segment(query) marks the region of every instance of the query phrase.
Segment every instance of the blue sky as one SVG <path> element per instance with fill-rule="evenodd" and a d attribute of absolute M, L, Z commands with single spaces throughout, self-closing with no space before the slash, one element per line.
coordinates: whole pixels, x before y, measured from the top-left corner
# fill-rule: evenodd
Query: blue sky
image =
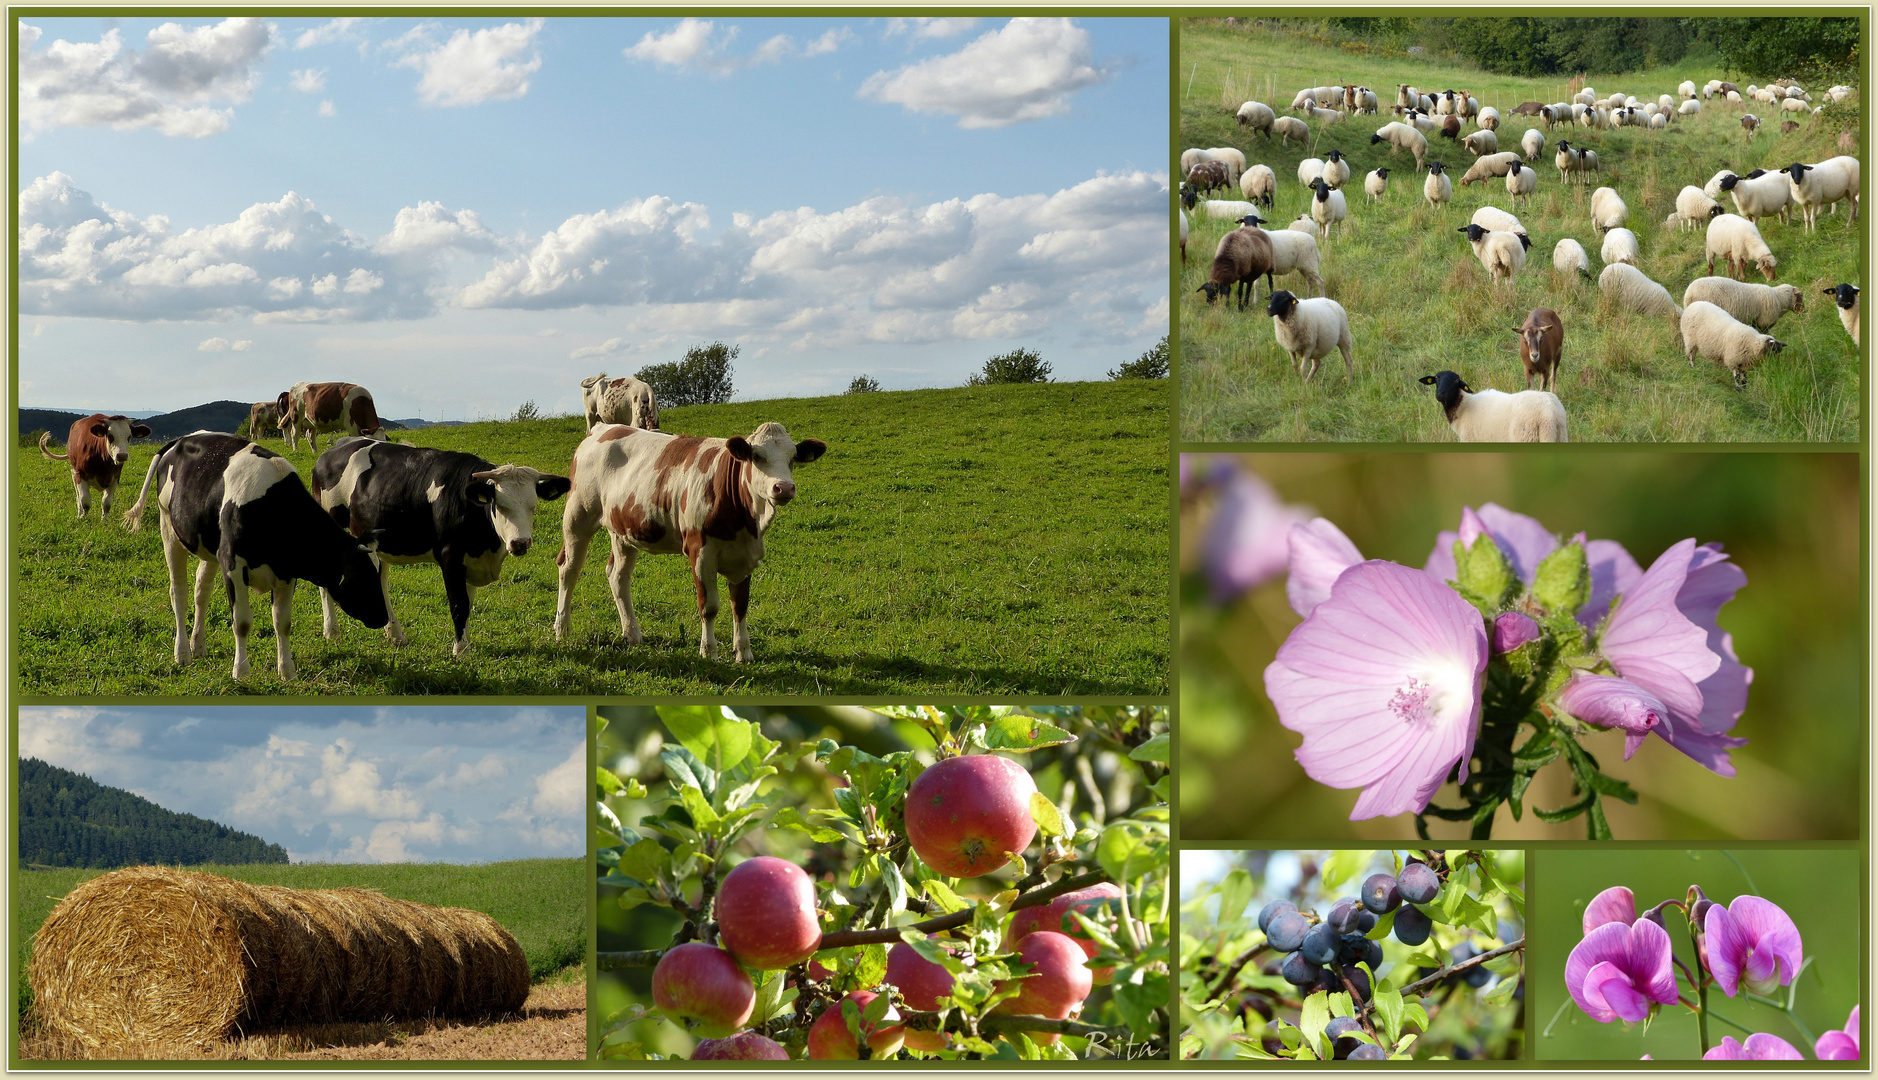
<path fill-rule="evenodd" d="M 100 783 L 128 790 L 172 811 L 196 814 L 285 846 L 293 862 L 478 862 L 582 855 L 590 775 L 585 761 L 585 710 L 577 707 L 178 706 L 153 708 L 22 707 L 19 714 L 19 754 L 84 774 Z"/>
<path fill-rule="evenodd" d="M 891 388 L 957 385 L 988 356 L 1020 345 L 1040 349 L 1061 378 L 1095 378 L 1167 332 L 1165 216 L 1168 30 L 1166 19 L 560 18 L 498 17 L 436 19 L 47 19 L 21 21 L 21 401 L 27 405 L 162 410 L 222 397 L 259 401 L 302 379 L 345 379 L 371 387 L 384 416 L 454 419 L 507 415 L 525 398 L 551 410 L 579 412 L 579 378 L 675 359 L 690 345 L 721 339 L 738 345 L 741 398 L 839 393 L 857 373 Z"/>

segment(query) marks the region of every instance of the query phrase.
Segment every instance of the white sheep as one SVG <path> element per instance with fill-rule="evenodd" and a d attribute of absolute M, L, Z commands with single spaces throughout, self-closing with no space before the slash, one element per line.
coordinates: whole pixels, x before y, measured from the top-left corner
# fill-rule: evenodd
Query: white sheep
<path fill-rule="evenodd" d="M 1427 140 L 1423 134 L 1411 125 L 1399 122 L 1392 122 L 1379 129 L 1371 139 L 1371 145 L 1386 141 L 1390 143 L 1392 155 L 1399 150 L 1407 149 L 1414 155 L 1418 169 L 1422 166 L 1427 148 Z"/>
<path fill-rule="evenodd" d="M 1496 283 L 1502 281 L 1511 286 L 1524 264 L 1527 250 L 1531 244 L 1530 238 L 1524 233 L 1492 231 L 1476 224 L 1459 227 L 1467 236 L 1481 265 Z"/>
<path fill-rule="evenodd" d="M 1564 238 L 1556 243 L 1553 255 L 1553 266 L 1559 273 L 1568 275 L 1575 273 L 1588 279 L 1590 277 L 1588 256 L 1582 245 L 1574 239 Z"/>
<path fill-rule="evenodd" d="M 1327 298 L 1300 299 L 1286 290 L 1278 290 L 1269 298 L 1268 313 L 1272 316 L 1276 341 L 1290 355 L 1295 367 L 1308 383 L 1314 375 L 1321 359 L 1329 355 L 1333 349 L 1341 352 L 1348 378 L 1354 378 L 1353 343 L 1347 312 L 1337 301 Z"/>
<path fill-rule="evenodd" d="M 1255 132 L 1262 132 L 1269 141 L 1276 115 L 1269 106 L 1257 101 L 1247 101 L 1241 105 L 1237 113 L 1238 124 Z"/>
<path fill-rule="evenodd" d="M 1780 107 L 1783 112 L 1793 113 L 1797 114 L 1811 112 L 1806 102 L 1797 98 L 1786 98 L 1780 103 Z"/>
<path fill-rule="evenodd" d="M 1712 199 L 1719 201 L 1726 193 L 1722 185 L 1726 179 L 1736 175 L 1732 170 L 1724 168 L 1716 173 L 1703 187 L 1703 192 Z"/>
<path fill-rule="evenodd" d="M 1502 121 L 1500 115 L 1496 108 L 1489 106 L 1481 108 L 1476 118 L 1477 126 L 1482 129 L 1489 130 L 1497 130 Z"/>
<path fill-rule="evenodd" d="M 1481 207 L 1475 211 L 1470 220 L 1470 224 L 1477 224 L 1490 231 L 1499 231 L 1520 233 L 1524 234 L 1528 231 L 1516 216 L 1498 208 L 1489 205 Z"/>
<path fill-rule="evenodd" d="M 1314 240 L 1321 234 L 1315 222 L 1307 212 L 1301 215 L 1287 226 L 1287 230 L 1298 232 L 1311 236 Z"/>
<path fill-rule="evenodd" d="M 1473 392 L 1456 372 L 1444 370 L 1434 375 L 1422 377 L 1419 382 L 1436 387 L 1434 394 L 1459 442 L 1568 442 L 1566 414 L 1562 403 L 1554 393 L 1541 390 L 1526 390 L 1511 394 L 1491 389 Z"/>
<path fill-rule="evenodd" d="M 1537 183 L 1537 170 L 1524 167 L 1516 160 L 1511 166 L 1505 181 L 1506 188 L 1516 207 L 1522 199 L 1530 200 L 1536 191 Z"/>
<path fill-rule="evenodd" d="M 1344 119 L 1345 114 L 1339 110 L 1316 107 L 1308 109 L 1307 115 L 1325 127 L 1340 122 Z"/>
<path fill-rule="evenodd" d="M 1733 373 L 1735 390 L 1741 391 L 1746 387 L 1746 371 L 1766 356 L 1781 351 L 1786 344 L 1737 320 L 1721 307 L 1706 301 L 1696 301 L 1685 309 L 1681 324 L 1686 359 L 1692 367 L 1696 356 L 1700 354 L 1720 363 Z"/>
<path fill-rule="evenodd" d="M 1624 224 L 1628 217 L 1628 208 L 1621 196 L 1610 187 L 1599 187 L 1594 191 L 1591 201 L 1591 219 L 1594 226 L 1599 232 L 1606 232 Z"/>
<path fill-rule="evenodd" d="M 1569 142 L 1560 141 L 1555 149 L 1555 165 L 1560 174 L 1561 182 L 1567 182 L 1573 173 L 1579 171 L 1580 151 L 1570 146 Z"/>
<path fill-rule="evenodd" d="M 1605 236 L 1601 251 L 1601 259 L 1606 264 L 1623 262 L 1635 266 L 1639 257 L 1639 243 L 1635 234 L 1627 228 L 1619 227 L 1609 231 Z"/>
<path fill-rule="evenodd" d="M 1790 222 L 1790 212 L 1795 202 L 1785 174 L 1768 173 L 1758 169 L 1745 176 L 1724 177 L 1720 182 L 1721 189 L 1729 193 L 1740 216 L 1756 222 L 1762 218 L 1778 215 L 1784 224 Z"/>
<path fill-rule="evenodd" d="M 1415 110 L 1406 114 L 1404 122 L 1412 126 L 1419 132 L 1425 134 L 1436 129 L 1438 123 L 1431 114 L 1425 111 Z"/>
<path fill-rule="evenodd" d="M 1308 188 L 1312 186 L 1323 177 L 1326 163 L 1323 159 L 1313 157 L 1302 160 L 1297 167 L 1296 173 L 1299 184 Z"/>
<path fill-rule="evenodd" d="M 1347 220 L 1348 214 L 1347 203 L 1341 190 L 1333 190 L 1321 178 L 1314 186 L 1314 196 L 1310 207 L 1312 219 L 1318 224 L 1325 239 L 1329 237 L 1330 230 Z"/>
<path fill-rule="evenodd" d="M 1228 181 L 1232 184 L 1237 184 L 1246 167 L 1246 159 L 1242 151 L 1232 147 L 1216 147 L 1205 150 L 1213 159 L 1227 164 L 1229 171 Z"/>
<path fill-rule="evenodd" d="M 1649 128 L 1652 130 L 1662 130 L 1667 128 L 1668 124 L 1668 116 L 1662 113 L 1658 113 L 1649 117 Z"/>
<path fill-rule="evenodd" d="M 1692 185 L 1682 187 L 1676 201 L 1676 217 L 1682 231 L 1688 231 L 1704 224 L 1711 218 L 1723 212 L 1720 203 Z"/>
<path fill-rule="evenodd" d="M 1310 136 L 1309 128 L 1302 120 L 1295 117 L 1284 116 L 1275 118 L 1271 130 L 1280 137 L 1281 146 L 1287 145 L 1293 137 L 1302 143 L 1308 143 Z"/>
<path fill-rule="evenodd" d="M 1276 277 L 1296 273 L 1303 277 L 1317 295 L 1322 296 L 1325 287 L 1321 274 L 1321 254 L 1314 234 L 1286 229 L 1269 232 L 1273 253 L 1272 275 Z"/>
<path fill-rule="evenodd" d="M 1227 200 L 1204 200 L 1199 205 L 1199 209 L 1207 218 L 1234 220 L 1256 212 L 1256 205 L 1250 201 Z"/>
<path fill-rule="evenodd" d="M 1737 281 L 1720 275 L 1696 278 L 1687 286 L 1682 298 L 1685 310 L 1696 301 L 1705 301 L 1720 307 L 1736 319 L 1763 329 L 1771 328 L 1786 312 L 1802 313 L 1804 309 L 1803 294 L 1798 286 L 1787 284 L 1773 286 Z"/>
<path fill-rule="evenodd" d="M 1725 99 L 1730 105 L 1743 105 L 1743 99 L 1741 95 L 1738 91 L 1731 90 L 1726 92 Z"/>
<path fill-rule="evenodd" d="M 1181 173 L 1183 177 L 1190 173 L 1193 167 L 1202 162 L 1214 160 L 1210 152 L 1206 150 L 1197 148 L 1190 148 L 1182 153 L 1180 160 Z"/>
<path fill-rule="evenodd" d="M 1347 161 L 1343 158 L 1340 150 L 1334 149 L 1328 153 L 1322 174 L 1322 178 L 1326 185 L 1333 189 L 1341 189 L 1350 179 L 1352 171 Z"/>
<path fill-rule="evenodd" d="M 1755 264 L 1769 281 L 1775 280 L 1775 271 L 1778 261 L 1771 252 L 1754 222 L 1736 215 L 1722 214 L 1711 219 L 1707 228 L 1706 239 L 1707 272 L 1712 275 L 1716 258 L 1724 257 L 1734 279 L 1742 280 L 1748 265 Z"/>
<path fill-rule="evenodd" d="M 1428 174 L 1424 182 L 1424 197 L 1431 208 L 1438 208 L 1442 204 L 1451 202 L 1453 197 L 1452 184 L 1445 172 L 1445 165 L 1439 161 L 1430 163 Z"/>
<path fill-rule="evenodd" d="M 1679 116 L 1690 117 L 1700 115 L 1702 108 L 1701 101 L 1690 99 L 1681 103 L 1676 110 Z"/>
<path fill-rule="evenodd" d="M 1667 110 L 1671 110 L 1675 107 L 1676 99 L 1668 94 L 1661 94 L 1656 103 L 1660 109 Z"/>
<path fill-rule="evenodd" d="M 1536 161 L 1545 146 L 1545 139 L 1542 133 L 1536 129 L 1528 128 L 1521 137 L 1521 146 L 1528 162 Z"/>
<path fill-rule="evenodd" d="M 1856 345 L 1859 344 L 1860 332 L 1859 328 L 1860 316 L 1859 287 L 1848 283 L 1842 283 L 1834 287 L 1823 290 L 1824 295 L 1833 297 L 1843 326 Z"/>
<path fill-rule="evenodd" d="M 1483 129 L 1470 134 L 1462 139 L 1463 145 L 1477 157 L 1484 153 L 1489 154 L 1497 152 L 1497 135 L 1493 130 Z"/>
<path fill-rule="evenodd" d="M 1832 206 L 1835 213 L 1837 201 L 1850 200 L 1852 211 L 1847 225 L 1857 221 L 1858 203 L 1860 191 L 1860 165 L 1857 159 L 1849 156 L 1838 156 L 1811 166 L 1796 162 L 1782 170 L 1781 174 L 1787 182 L 1792 202 L 1799 206 L 1808 231 L 1814 230 L 1818 210 L 1823 206 Z"/>
<path fill-rule="evenodd" d="M 1686 80 L 1679 85 L 1678 90 L 1679 96 L 1684 99 L 1694 99 L 1696 96 L 1696 88 L 1694 82 Z"/>
<path fill-rule="evenodd" d="M 1673 325 L 1679 324 L 1683 311 L 1665 287 L 1650 279 L 1635 267 L 1627 263 L 1612 263 L 1605 266 L 1598 278 L 1599 290 L 1611 299 L 1619 309 L 1655 316 L 1668 316 Z"/>
<path fill-rule="evenodd" d="M 1268 207 L 1272 205 L 1276 190 L 1275 174 L 1269 166 L 1260 163 L 1251 165 L 1241 177 L 1240 182 L 1242 193 L 1246 199 L 1255 202 L 1262 202 Z"/>
<path fill-rule="evenodd" d="M 1479 155 L 1463 177 L 1461 183 L 1463 187 L 1476 182 L 1484 182 L 1489 179 L 1503 177 L 1509 171 L 1512 164 L 1519 159 L 1519 153 L 1515 151 L 1498 152 Z"/>
<path fill-rule="evenodd" d="M 1369 201 L 1380 201 L 1386 193 L 1389 169 L 1383 166 L 1368 173 L 1365 178 L 1364 188 Z"/>

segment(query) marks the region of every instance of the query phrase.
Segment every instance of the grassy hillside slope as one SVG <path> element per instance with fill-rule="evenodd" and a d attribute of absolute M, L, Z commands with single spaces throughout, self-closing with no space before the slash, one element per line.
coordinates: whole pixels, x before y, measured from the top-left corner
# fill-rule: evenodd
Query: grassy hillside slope
<path fill-rule="evenodd" d="M 729 600 L 718 614 L 719 661 L 699 658 L 696 598 L 685 561 L 675 555 L 642 558 L 634 580 L 634 601 L 647 641 L 625 646 L 604 574 L 605 542 L 601 536 L 575 591 L 572 638 L 557 646 L 551 634 L 563 500 L 540 504 L 533 551 L 506 563 L 500 583 L 479 591 L 469 626 L 470 654 L 456 661 L 440 573 L 430 564 L 394 568 L 392 601 L 411 643 L 401 649 L 349 619 L 338 642 L 321 639 L 318 590 L 303 586 L 295 597 L 293 648 L 300 675 L 290 686 L 274 675 L 271 623 L 258 607 L 252 676 L 234 684 L 228 604 L 219 587 L 212 603 L 208 656 L 180 670 L 173 664 L 167 580 L 153 510 L 141 532 L 126 533 L 120 521 L 77 523 L 63 467 L 21 448 L 16 604 L 21 688 L 25 694 L 214 694 L 248 692 L 331 694 L 1078 693 L 1165 693 L 1168 643 L 1168 383 L 1131 380 L 846 395 L 665 410 L 660 418 L 669 432 L 714 436 L 748 434 L 766 419 L 829 443 L 827 456 L 798 470 L 799 496 L 776 517 L 751 592 L 752 665 L 729 662 Z M 583 433 L 578 417 L 402 431 L 397 438 L 564 474 Z M 130 506 L 156 452 L 155 446 L 135 448 L 117 513 Z M 315 458 L 304 446 L 290 456 L 305 477 Z"/>
<path fill-rule="evenodd" d="M 1458 371 L 1475 389 L 1521 390 L 1526 384 L 1512 331 L 1535 306 L 1557 309 L 1567 329 L 1559 385 L 1573 441 L 1854 441 L 1859 434 L 1860 357 L 1823 289 L 1862 278 L 1864 222 L 1849 228 L 1847 208 L 1822 217 L 1816 233 L 1768 219 L 1760 229 L 1780 262 L 1778 280 L 1804 287 L 1805 312 L 1785 316 L 1771 332 L 1789 347 L 1750 373 L 1746 392 L 1734 392 L 1727 372 L 1710 359 L 1686 365 L 1680 339 L 1667 321 L 1613 311 L 1596 289 L 1601 238 L 1590 225 L 1590 185 L 1563 185 L 1552 159 L 1557 139 L 1598 151 L 1603 179 L 1625 199 L 1641 249 L 1639 268 L 1675 297 L 1705 272 L 1705 233 L 1663 227 L 1683 185 L 1703 186 L 1722 167 L 1742 173 L 1843 154 L 1825 117 L 1802 119 L 1800 130 L 1782 137 L 1774 114 L 1751 146 L 1742 138 L 1739 110 L 1710 102 L 1699 117 L 1679 119 L 1665 131 L 1546 128 L 1536 120 L 1509 114 L 1522 100 L 1565 101 L 1564 84 L 1455 69 L 1415 56 L 1358 55 L 1292 35 L 1191 19 L 1182 23 L 1180 71 L 1193 79 L 1180 104 L 1180 147 L 1235 146 L 1277 174 L 1277 203 L 1261 214 L 1278 229 L 1308 210 L 1309 192 L 1295 179 L 1299 161 L 1340 148 L 1352 162 L 1347 233 L 1320 243 L 1327 292 L 1350 313 L 1358 375 L 1351 383 L 1334 353 L 1310 385 L 1303 385 L 1275 341 L 1261 283 L 1259 309 L 1240 312 L 1198 294 L 1219 238 L 1235 225 L 1194 214 L 1179 291 L 1182 438 L 1194 441 L 1445 441 L 1454 438 L 1430 390 L 1414 380 L 1443 368 Z M 1545 134 L 1536 199 L 1515 211 L 1501 178 L 1463 188 L 1458 181 L 1474 158 L 1457 143 L 1431 136 L 1428 157 L 1451 167 L 1455 201 L 1443 211 L 1428 208 L 1412 156 L 1369 141 L 1385 122 L 1399 81 L 1425 89 L 1464 88 L 1501 111 L 1500 150 L 1515 149 L 1528 126 Z M 1264 100 L 1282 115 L 1303 86 L 1355 81 L 1371 86 L 1384 101 L 1383 112 L 1312 130 L 1312 144 L 1283 146 L 1239 130 L 1234 115 L 1243 100 Z M 1512 292 L 1493 289 L 1460 229 L 1483 204 L 1516 212 L 1534 245 Z M 1600 95 L 1621 91 L 1647 101 L 1721 74 L 1693 64 L 1588 80 Z M 1552 248 L 1569 235 L 1590 254 L 1592 281 L 1569 281 L 1552 271 Z M 1371 169 L 1390 166 L 1389 190 L 1380 204 L 1368 202 L 1362 180 Z M 1309 296 L 1301 276 L 1289 275 L 1275 284 Z"/>

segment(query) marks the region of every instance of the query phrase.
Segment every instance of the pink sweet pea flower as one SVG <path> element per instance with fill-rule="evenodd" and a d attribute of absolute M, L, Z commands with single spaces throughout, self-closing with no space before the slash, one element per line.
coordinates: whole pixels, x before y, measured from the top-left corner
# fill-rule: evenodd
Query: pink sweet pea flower
<path fill-rule="evenodd" d="M 1227 467 L 1214 475 L 1221 492 L 1201 541 L 1201 560 L 1212 583 L 1215 600 L 1230 601 L 1285 570 L 1289 556 L 1288 533 L 1292 526 L 1311 517 L 1307 508 L 1284 503 L 1265 479 L 1244 470 Z"/>
<path fill-rule="evenodd" d="M 1633 891 L 1623 886 L 1615 886 L 1602 891 L 1587 904 L 1583 916 L 1583 933 L 1587 935 L 1599 927 L 1609 923 L 1620 923 L 1625 926 L 1630 926 L 1638 920 Z"/>
<path fill-rule="evenodd" d="M 1804 1060 L 1801 1052 L 1779 1037 L 1766 1033 L 1750 1034 L 1745 1043 L 1739 1042 L 1730 1036 L 1724 1036 L 1721 1043 L 1709 1049 L 1703 1056 L 1703 1060 Z"/>
<path fill-rule="evenodd" d="M 1266 689 L 1284 726 L 1305 736 L 1296 758 L 1312 778 L 1331 787 L 1364 789 L 1351 814 L 1351 820 L 1423 811 L 1458 763 L 1463 780 L 1480 722 L 1482 680 L 1488 660 L 1487 635 L 1480 614 L 1453 591 L 1422 572 L 1381 560 L 1351 566 L 1337 577 L 1328 595 L 1291 634 L 1264 673 Z"/>
<path fill-rule="evenodd" d="M 1669 717 L 1668 709 L 1645 690 L 1625 679 L 1580 672 L 1572 677 L 1558 693 L 1557 704 L 1567 713 L 1584 722 L 1626 731 L 1625 760 L 1629 760 L 1650 731 L 1655 730 Z"/>
<path fill-rule="evenodd" d="M 1759 897 L 1745 895 L 1736 898 L 1725 908 L 1716 903 L 1707 910 L 1704 928 L 1706 959 L 1710 972 L 1725 995 L 1732 998 L 1743 987 L 1753 994 L 1766 995 L 1792 982 L 1804 958 L 1801 936 L 1791 918 L 1779 906 Z"/>
<path fill-rule="evenodd" d="M 1859 1006 L 1855 1005 L 1843 1030 L 1827 1031 L 1816 1040 L 1815 1051 L 1819 1060 L 1859 1060 L 1861 1052 L 1859 1030 Z"/>
<path fill-rule="evenodd" d="M 1627 925 L 1621 921 L 1608 921 L 1591 929 L 1569 955 L 1566 971 L 1567 988 L 1574 1001 L 1590 1018 L 1604 1024 L 1619 1019 L 1634 1023 L 1648 1016 L 1652 1003 L 1673 1004 L 1679 1000 L 1668 931 L 1653 922 L 1640 919 Z"/>

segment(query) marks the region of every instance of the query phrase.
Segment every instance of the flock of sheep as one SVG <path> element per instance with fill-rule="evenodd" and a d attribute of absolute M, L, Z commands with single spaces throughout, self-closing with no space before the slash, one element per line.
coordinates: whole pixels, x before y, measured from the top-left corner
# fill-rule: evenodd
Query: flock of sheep
<path fill-rule="evenodd" d="M 1843 156 L 1740 174 L 1721 169 L 1703 186 L 1683 186 L 1664 227 L 1705 230 L 1707 274 L 1688 285 L 1679 306 L 1667 289 L 1638 269 L 1639 243 L 1630 227 L 1630 208 L 1615 188 L 1599 185 L 1590 198 L 1590 225 L 1600 238 L 1598 287 L 1616 309 L 1667 318 L 1679 333 L 1688 363 L 1703 355 L 1731 371 L 1736 390 L 1745 389 L 1747 369 L 1785 346 L 1767 331 L 1786 313 L 1804 310 L 1800 286 L 1746 282 L 1750 267 L 1776 283 L 1779 261 L 1759 228 L 1770 217 L 1791 225 L 1795 211 L 1807 232 L 1818 228 L 1819 211 L 1850 203 L 1843 243 L 1856 246 L 1860 176 L 1857 158 Z M 1347 228 L 1352 214 L 1344 190 L 1356 176 L 1339 149 L 1300 162 L 1296 180 L 1311 191 L 1310 211 L 1284 226 L 1267 230 L 1259 209 L 1272 207 L 1278 180 L 1272 169 L 1231 146 L 1186 150 L 1182 155 L 1180 234 L 1183 262 L 1189 233 L 1188 211 L 1240 225 L 1219 240 L 1203 291 L 1209 304 L 1236 291 L 1240 309 L 1257 299 L 1257 278 L 1265 277 L 1275 339 L 1307 383 L 1330 351 L 1340 351 L 1348 374 L 1354 378 L 1353 342 L 1346 310 L 1324 294 L 1323 252 Z M 1376 130 L 1369 143 L 1411 155 L 1423 177 L 1422 200 L 1438 211 L 1453 200 L 1453 184 L 1445 163 L 1429 160 L 1429 137 L 1452 139 L 1475 156 L 1460 184 L 1501 182 L 1515 210 L 1535 195 L 1548 132 L 1567 125 L 1596 131 L 1632 126 L 1659 131 L 1702 112 L 1705 102 L 1744 109 L 1750 100 L 1799 117 L 1815 110 L 1805 89 L 1787 78 L 1764 87 L 1713 80 L 1699 90 L 1691 80 L 1652 101 L 1583 88 L 1566 103 L 1525 102 L 1509 111 L 1543 126 L 1526 128 L 1513 150 L 1499 151 L 1501 114 L 1465 91 L 1428 92 L 1398 83 L 1393 120 Z M 1425 376 L 1460 441 L 1566 441 L 1566 413 L 1554 389 L 1565 329 L 1556 311 L 1541 307 L 1517 329 L 1528 389 L 1515 393 L 1473 389 L 1451 370 Z M 1377 95 L 1365 85 L 1343 84 L 1304 88 L 1293 100 L 1289 117 L 1256 100 L 1240 105 L 1236 117 L 1247 138 L 1310 145 L 1310 121 L 1323 127 L 1380 111 Z M 1461 228 L 1493 285 L 1511 287 L 1527 261 L 1533 239 L 1513 212 L 1485 205 Z M 1588 182 L 1603 175 L 1596 150 L 1557 138 L 1552 159 L 1561 183 Z M 1553 267 L 1567 278 L 1592 276 L 1585 245 L 1567 236 L 1552 248 Z M 1855 347 L 1859 337 L 1858 285 L 1843 283 L 1827 290 Z M 1380 166 L 1362 178 L 1366 202 L 1384 199 L 1393 170 Z M 1273 278 L 1296 273 L 1316 296 L 1303 298 L 1274 286 Z M 1762 121 L 1745 113 L 1740 122 L 1750 147 Z M 1836 85 L 1825 94 L 1834 103 L 1854 97 L 1852 88 Z M 1244 198 L 1210 199 L 1222 187 Z"/>

